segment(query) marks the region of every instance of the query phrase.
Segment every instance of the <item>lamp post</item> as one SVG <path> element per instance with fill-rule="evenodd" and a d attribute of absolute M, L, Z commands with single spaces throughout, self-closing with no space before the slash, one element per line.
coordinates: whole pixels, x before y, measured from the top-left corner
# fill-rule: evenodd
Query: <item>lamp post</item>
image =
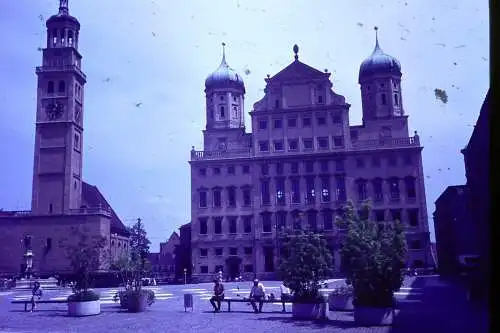
<path fill-rule="evenodd" d="M 187 268 L 184 268 L 183 272 L 184 270 L 184 283 L 186 286 L 187 282 Z"/>

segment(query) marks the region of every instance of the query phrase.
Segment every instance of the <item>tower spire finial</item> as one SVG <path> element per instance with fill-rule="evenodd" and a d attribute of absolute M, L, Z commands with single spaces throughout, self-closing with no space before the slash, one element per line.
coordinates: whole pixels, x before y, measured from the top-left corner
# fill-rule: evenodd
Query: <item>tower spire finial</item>
<path fill-rule="evenodd" d="M 298 54 L 299 48 L 297 44 L 296 43 L 293 47 L 293 50 L 295 54 L 294 57 L 297 62 L 298 59 Z"/>
<path fill-rule="evenodd" d="M 69 15 L 68 0 L 60 0 L 59 13 L 59 15 Z"/>
<path fill-rule="evenodd" d="M 378 28 L 379 30 L 378 26 L 376 26 L 374 27 L 376 38 L 376 45 L 375 47 L 376 49 L 380 47 L 379 45 L 378 38 Z"/>
<path fill-rule="evenodd" d="M 227 43 L 223 42 L 222 43 L 223 52 L 222 63 L 226 63 L 225 56 L 225 48 L 226 44 Z"/>

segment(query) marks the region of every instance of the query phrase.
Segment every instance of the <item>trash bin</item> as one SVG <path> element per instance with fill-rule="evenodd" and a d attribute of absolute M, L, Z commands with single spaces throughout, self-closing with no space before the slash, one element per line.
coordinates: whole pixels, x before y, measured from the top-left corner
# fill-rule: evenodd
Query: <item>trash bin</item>
<path fill-rule="evenodd" d="M 187 308 L 191 308 L 192 312 L 193 310 L 193 295 L 191 294 L 184 294 L 184 301 L 185 313 L 187 310 Z"/>

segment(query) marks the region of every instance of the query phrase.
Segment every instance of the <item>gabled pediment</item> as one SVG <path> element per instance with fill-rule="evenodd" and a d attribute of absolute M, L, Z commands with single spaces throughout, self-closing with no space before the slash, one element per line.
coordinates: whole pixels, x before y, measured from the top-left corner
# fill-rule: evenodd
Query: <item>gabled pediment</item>
<path fill-rule="evenodd" d="M 307 80 L 322 79 L 326 79 L 330 77 L 330 73 L 326 73 L 316 69 L 297 60 L 296 60 L 275 75 L 265 81 L 271 82 L 276 81 L 284 82 L 282 81 L 291 81 L 309 79 Z"/>

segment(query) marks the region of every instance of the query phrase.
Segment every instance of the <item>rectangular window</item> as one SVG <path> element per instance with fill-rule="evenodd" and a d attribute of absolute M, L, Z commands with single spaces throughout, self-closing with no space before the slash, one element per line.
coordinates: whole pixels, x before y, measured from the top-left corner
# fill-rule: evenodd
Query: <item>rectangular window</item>
<path fill-rule="evenodd" d="M 305 169 L 307 173 L 313 173 L 314 171 L 314 161 L 306 161 L 305 164 Z"/>
<path fill-rule="evenodd" d="M 373 163 L 371 163 L 373 167 L 380 167 L 381 163 L 380 157 L 378 156 L 372 156 L 371 161 Z"/>
<path fill-rule="evenodd" d="M 264 130 L 267 129 L 267 120 L 262 120 L 264 119 L 260 120 L 259 121 L 259 128 L 260 130 Z"/>
<path fill-rule="evenodd" d="M 31 250 L 32 248 L 32 236 L 28 235 L 27 234 L 24 238 L 24 246 L 25 250 Z"/>
<path fill-rule="evenodd" d="M 219 167 L 215 167 L 214 169 L 213 167 L 213 172 L 215 175 L 219 175 L 221 172 L 220 168 Z"/>
<path fill-rule="evenodd" d="M 202 208 L 207 208 L 207 192 L 205 191 L 200 191 L 199 194 L 199 207 Z"/>
<path fill-rule="evenodd" d="M 50 250 L 52 247 L 52 238 L 47 238 L 46 241 L 45 248 L 46 250 Z"/>
<path fill-rule="evenodd" d="M 267 163 L 265 163 L 261 165 L 261 175 L 265 176 L 268 175 L 269 171 L 269 167 Z"/>
<path fill-rule="evenodd" d="M 229 247 L 229 255 L 236 256 L 234 255 L 238 255 L 238 248 L 231 247 L 230 249 Z"/>
<path fill-rule="evenodd" d="M 286 219 L 287 213 L 283 211 L 280 211 L 276 213 L 276 224 L 279 231 L 281 231 L 285 229 L 286 227 Z"/>
<path fill-rule="evenodd" d="M 253 251 L 253 248 L 251 247 L 244 247 L 244 254 L 247 255 L 252 255 Z"/>
<path fill-rule="evenodd" d="M 293 179 L 291 180 L 292 188 L 292 199 L 291 197 L 292 203 L 300 203 L 300 183 L 299 179 Z"/>
<path fill-rule="evenodd" d="M 324 202 L 329 202 L 330 200 L 330 189 L 329 178 L 327 177 L 322 177 L 321 182 L 322 186 L 321 195 L 321 201 Z"/>
<path fill-rule="evenodd" d="M 253 265 L 251 264 L 245 264 L 244 267 L 244 272 L 247 273 L 252 273 L 253 271 Z"/>
<path fill-rule="evenodd" d="M 262 152 L 268 152 L 269 150 L 269 141 L 265 140 L 267 141 L 259 141 L 259 151 Z"/>
<path fill-rule="evenodd" d="M 208 255 L 208 249 L 204 248 L 200 248 L 200 257 L 207 257 Z"/>
<path fill-rule="evenodd" d="M 320 168 L 321 172 L 328 172 L 329 170 L 329 161 L 327 160 L 321 160 L 320 163 Z"/>
<path fill-rule="evenodd" d="M 337 147 L 342 147 L 344 145 L 343 140 L 343 136 L 334 136 L 333 138 L 334 142 L 334 146 Z"/>
<path fill-rule="evenodd" d="M 308 217 L 308 223 L 310 230 L 315 231 L 317 230 L 317 212 L 315 211 L 310 211 L 307 213 Z"/>
<path fill-rule="evenodd" d="M 297 119 L 295 118 L 288 118 L 288 127 L 291 128 L 295 128 L 297 125 Z"/>
<path fill-rule="evenodd" d="M 390 193 L 392 201 L 393 200 L 398 200 L 400 199 L 399 180 L 395 178 L 393 178 L 389 180 Z"/>
<path fill-rule="evenodd" d="M 357 188 L 358 200 L 361 201 L 366 200 L 367 198 L 367 189 L 366 182 L 362 181 L 358 181 L 360 182 L 357 182 Z"/>
<path fill-rule="evenodd" d="M 412 165 L 413 163 L 413 157 L 410 155 L 408 154 L 404 156 L 404 164 L 407 165 Z"/>
<path fill-rule="evenodd" d="M 233 175 L 235 174 L 235 167 L 233 166 L 229 166 L 227 170 L 228 174 Z"/>
<path fill-rule="evenodd" d="M 204 265 L 202 266 L 200 266 L 200 273 L 203 274 L 208 274 L 208 266 Z"/>
<path fill-rule="evenodd" d="M 342 202 L 346 201 L 345 181 L 344 177 L 336 177 L 336 200 Z"/>
<path fill-rule="evenodd" d="M 317 138 L 318 148 L 321 149 L 328 149 L 329 147 L 329 142 L 328 137 L 319 137 Z"/>
<path fill-rule="evenodd" d="M 264 247 L 264 271 L 267 272 L 274 272 L 274 258 L 273 247 Z"/>
<path fill-rule="evenodd" d="M 374 210 L 375 218 L 376 222 L 384 222 L 385 220 L 385 210 Z"/>
<path fill-rule="evenodd" d="M 282 119 L 274 119 L 274 128 L 277 129 L 281 129 L 282 127 Z"/>
<path fill-rule="evenodd" d="M 220 217 L 216 217 L 218 218 L 214 218 L 214 233 L 217 234 L 222 234 L 222 218 Z"/>
<path fill-rule="evenodd" d="M 243 219 L 243 230 L 245 234 L 251 233 L 252 229 L 252 216 L 244 216 Z"/>
<path fill-rule="evenodd" d="M 244 188 L 243 191 L 243 205 L 244 207 L 248 207 L 251 206 L 251 192 L 249 188 Z"/>
<path fill-rule="evenodd" d="M 303 138 L 303 146 L 305 150 L 312 150 L 313 148 L 313 140 L 310 138 Z"/>
<path fill-rule="evenodd" d="M 297 151 L 298 149 L 298 140 L 294 139 L 289 139 L 288 141 L 289 151 Z"/>
<path fill-rule="evenodd" d="M 278 162 L 277 164 L 276 162 L 276 174 L 279 175 L 283 174 L 283 163 Z"/>
<path fill-rule="evenodd" d="M 234 187 L 230 187 L 227 189 L 228 193 L 228 206 L 231 207 L 236 207 L 236 191 Z"/>
<path fill-rule="evenodd" d="M 214 207 L 219 208 L 221 207 L 221 190 L 219 189 L 214 189 L 213 192 L 213 199 Z"/>
<path fill-rule="evenodd" d="M 305 117 L 302 119 L 302 123 L 303 127 L 311 127 L 311 118 L 309 117 Z"/>
<path fill-rule="evenodd" d="M 391 211 L 392 221 L 397 221 L 402 222 L 401 217 L 401 210 L 399 209 L 392 209 Z"/>
<path fill-rule="evenodd" d="M 208 234 L 208 222 L 206 218 L 200 218 L 199 221 L 200 230 L 199 231 L 201 235 L 205 235 Z"/>
<path fill-rule="evenodd" d="M 262 181 L 261 182 L 261 195 L 262 205 L 269 205 L 271 204 L 270 199 L 270 193 L 269 180 L 264 180 Z"/>
<path fill-rule="evenodd" d="M 359 168 L 363 168 L 365 166 L 364 159 L 362 158 L 356 158 L 356 167 Z"/>
<path fill-rule="evenodd" d="M 272 227 L 271 214 L 269 213 L 264 213 L 260 216 L 262 216 L 262 221 L 263 231 L 264 233 L 268 233 L 272 232 Z"/>
<path fill-rule="evenodd" d="M 419 219 L 418 213 L 418 209 L 412 209 L 407 211 L 408 217 L 408 221 L 409 225 L 413 227 L 417 227 L 419 223 L 418 221 Z"/>
<path fill-rule="evenodd" d="M 405 178 L 406 195 L 408 199 L 413 200 L 416 198 L 416 190 L 415 183 L 415 179 L 416 178 L 410 177 Z"/>
<path fill-rule="evenodd" d="M 337 172 L 341 172 L 345 171 L 344 160 L 342 159 L 339 159 L 335 160 L 335 169 Z"/>
<path fill-rule="evenodd" d="M 382 184 L 382 180 L 380 179 L 376 179 L 374 180 L 373 181 L 374 200 L 376 202 L 381 202 L 384 200 Z"/>
<path fill-rule="evenodd" d="M 199 175 L 202 176 L 206 176 L 206 168 L 200 168 L 199 171 Z"/>
<path fill-rule="evenodd" d="M 331 210 L 327 209 L 329 210 L 324 210 L 323 213 L 324 230 L 333 230 L 333 214 L 332 210 Z"/>
<path fill-rule="evenodd" d="M 317 118 L 317 124 L 320 126 L 326 125 L 326 118 L 322 116 L 318 117 Z"/>
<path fill-rule="evenodd" d="M 274 151 L 284 151 L 284 147 L 283 140 L 277 140 L 279 141 L 274 141 Z"/>
<path fill-rule="evenodd" d="M 232 234 L 236 234 L 237 232 L 237 218 L 235 217 L 230 217 L 229 220 L 229 233 Z"/>
<path fill-rule="evenodd" d="M 338 124 L 342 123 L 342 120 L 340 112 L 339 113 L 338 111 L 333 113 L 333 122 L 334 124 Z"/>
<path fill-rule="evenodd" d="M 388 165 L 392 167 L 398 166 L 397 165 L 397 156 L 393 155 L 390 155 L 388 158 Z"/>
<path fill-rule="evenodd" d="M 277 205 L 284 205 L 286 204 L 285 193 L 285 179 L 283 178 L 276 178 L 276 201 Z"/>
<path fill-rule="evenodd" d="M 243 164 L 242 169 L 243 174 L 247 174 L 250 173 L 250 166 L 248 165 L 244 165 Z"/>
<path fill-rule="evenodd" d="M 306 180 L 306 191 L 307 189 L 306 196 L 306 203 L 309 204 L 314 204 L 315 202 L 315 189 L 314 178 L 312 177 L 307 177 Z"/>
<path fill-rule="evenodd" d="M 294 174 L 298 173 L 298 162 L 291 162 L 290 165 L 290 172 Z"/>
<path fill-rule="evenodd" d="M 220 248 L 215 248 L 215 255 L 218 256 L 222 256 L 223 254 L 223 248 L 222 248 L 218 247 Z"/>

